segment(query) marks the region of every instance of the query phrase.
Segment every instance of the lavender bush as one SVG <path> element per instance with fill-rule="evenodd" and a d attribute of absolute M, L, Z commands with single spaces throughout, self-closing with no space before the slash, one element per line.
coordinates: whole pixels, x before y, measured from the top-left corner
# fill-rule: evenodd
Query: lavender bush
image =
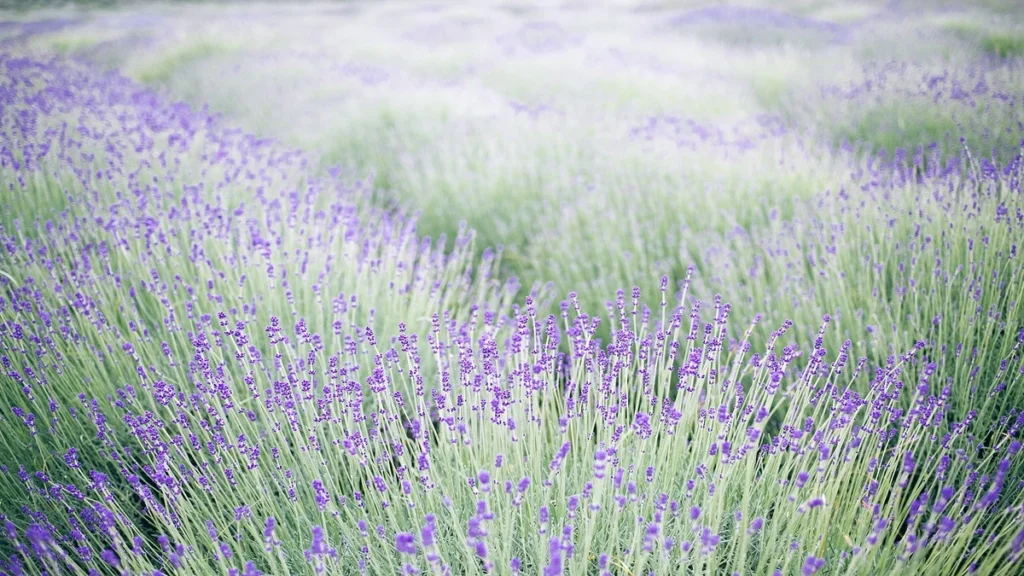
<path fill-rule="evenodd" d="M 846 46 L 876 40 L 896 7 L 863 16 L 741 8 L 629 13 L 630 25 L 653 35 L 629 51 L 609 50 L 598 12 L 560 21 L 463 7 L 437 15 L 345 6 L 352 30 L 389 17 L 404 42 L 424 47 L 405 69 L 390 69 L 401 44 L 369 43 L 344 64 L 325 56 L 342 50 L 325 36 L 312 52 L 297 51 L 279 21 L 326 28 L 326 8 L 247 16 L 247 40 L 221 26 L 228 9 L 204 7 L 206 22 L 168 9 L 88 13 L 51 31 L 20 24 L 0 55 L 0 461 L 0 572 L 14 574 L 716 574 L 1017 574 L 1024 543 L 1022 246 L 1024 222 L 1017 63 L 986 61 L 921 88 L 914 79 L 937 62 L 884 68 L 848 94 L 831 78 L 809 93 L 784 94 L 743 59 L 751 47 L 717 30 L 753 22 L 814 32 L 811 44 L 847 72 Z M 695 26 L 703 44 L 692 53 L 733 58 L 733 78 L 710 73 L 692 101 L 710 107 L 681 114 L 670 101 L 686 66 L 651 54 Z M 929 121 L 950 109 L 958 114 L 950 140 L 881 123 L 860 135 L 877 108 L 891 104 Z M 791 65 L 779 86 L 800 85 L 802 58 L 781 34 L 749 40 L 764 61 Z M 618 62 L 614 72 L 561 79 L 538 92 L 514 81 L 537 69 L 552 75 L 579 61 Z M 236 98 L 262 66 L 271 76 L 325 74 L 318 92 L 269 83 L 263 98 Z M 501 30 L 484 55 L 499 58 L 486 68 L 458 42 Z M 118 27 L 131 24 L 138 52 L 118 54 Z M 966 99 L 945 95 L 980 74 L 987 85 Z M 101 55 L 162 92 L 97 67 Z M 168 91 L 228 112 L 228 118 L 168 98 Z M 646 97 L 629 86 L 637 79 L 664 92 Z M 462 95 L 468 112 L 453 116 L 448 99 Z M 185 24 L 198 24 L 186 42 L 171 33 Z M 346 101 L 344 110 L 317 127 L 331 105 Z M 416 99 L 388 95 L 395 86 L 415 89 Z M 734 100 L 710 103 L 736 86 L 746 86 Z M 51 55 L 54 50 L 90 58 L 91 64 Z M 735 113 L 755 102 L 764 109 L 746 116 Z M 303 147 L 251 134 L 231 122 Z M 829 114 L 848 122 L 822 130 Z M 831 145 L 844 129 L 849 144 Z"/>

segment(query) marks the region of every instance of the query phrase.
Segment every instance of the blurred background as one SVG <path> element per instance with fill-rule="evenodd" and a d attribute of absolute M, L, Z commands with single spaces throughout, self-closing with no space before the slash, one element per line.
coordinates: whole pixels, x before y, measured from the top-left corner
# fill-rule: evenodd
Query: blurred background
<path fill-rule="evenodd" d="M 663 0 L 642 2 L 505 1 L 487 2 L 170 3 L 90 2 L 53 7 L 41 2 L 18 3 L 4 12 L 0 38 L 6 50 L 76 59 L 123 74 L 169 99 L 212 111 L 225 123 L 294 146 L 347 178 L 369 182 L 377 205 L 417 214 L 417 231 L 426 237 L 454 236 L 464 223 L 477 232 L 476 249 L 503 248 L 502 272 L 528 286 L 551 284 L 559 295 L 576 289 L 588 308 L 600 311 L 616 289 L 640 283 L 647 293 L 656 292 L 662 273 L 680 279 L 695 265 L 697 289 L 706 297 L 721 291 L 749 314 L 805 301 L 815 290 L 779 275 L 759 286 L 753 273 L 765 258 L 735 244 L 775 235 L 811 197 L 861 182 L 865 159 L 923 158 L 922 164 L 953 162 L 967 146 L 995 165 L 1016 155 L 1022 135 L 1024 12 L 1015 0 L 788 1 L 728 3 Z"/>

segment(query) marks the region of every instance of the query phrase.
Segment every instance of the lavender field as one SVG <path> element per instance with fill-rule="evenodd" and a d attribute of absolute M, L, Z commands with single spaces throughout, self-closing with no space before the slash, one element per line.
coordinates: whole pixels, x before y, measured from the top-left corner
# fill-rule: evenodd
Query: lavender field
<path fill-rule="evenodd" d="M 0 575 L 616 575 L 1024 574 L 1024 8 L 1013 0 L 751 0 L 744 4 L 679 0 L 143 4 L 17 4 L 0 15 Z"/>

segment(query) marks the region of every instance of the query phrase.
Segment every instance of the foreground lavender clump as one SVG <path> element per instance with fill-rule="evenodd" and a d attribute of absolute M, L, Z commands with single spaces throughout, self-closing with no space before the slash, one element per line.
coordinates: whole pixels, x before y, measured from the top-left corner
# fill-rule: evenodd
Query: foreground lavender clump
<path fill-rule="evenodd" d="M 0 357 L 4 371 L 0 490 L 5 527 L 3 571 L 14 573 L 184 574 L 385 573 L 760 573 L 1015 572 L 1023 544 L 1020 436 L 1024 418 L 1017 408 L 972 397 L 951 399 L 951 384 L 909 367 L 927 352 L 927 341 L 893 352 L 880 367 L 851 357 L 851 344 L 825 350 L 834 319 L 826 316 L 812 346 L 797 347 L 790 321 L 758 340 L 756 327 L 730 329 L 728 303 L 702 304 L 688 296 L 689 277 L 676 295 L 665 277 L 654 311 L 643 305 L 640 290 L 617 294 L 606 320 L 589 315 L 570 294 L 559 317 L 540 314 L 533 298 L 509 312 L 509 290 L 489 280 L 490 255 L 477 270 L 461 237 L 453 254 L 420 243 L 408 221 L 361 205 L 361 192 L 311 176 L 300 156 L 221 128 L 204 115 L 169 106 L 119 78 L 98 80 L 77 68 L 4 57 L 3 151 L 0 174 L 5 209 L 0 277 Z M 1013 335 L 999 371 L 1007 387 L 1021 385 L 1023 334 Z M 609 324 L 610 343 L 594 338 L 600 325 Z"/>
<path fill-rule="evenodd" d="M 214 569 L 272 573 L 350 570 L 473 573 L 505 566 L 550 574 L 599 570 L 814 572 L 824 566 L 861 572 L 944 566 L 998 568 L 1020 551 L 1021 486 L 1007 480 L 1020 464 L 1017 420 L 981 427 L 946 413 L 947 395 L 924 382 L 905 388 L 899 369 L 910 353 L 870 376 L 842 353 L 831 365 L 818 347 L 803 371 L 793 370 L 797 349 L 782 345 L 788 325 L 777 331 L 761 355 L 726 337 L 729 306 L 717 302 L 714 321 L 702 323 L 698 308 L 662 307 L 659 318 L 620 297 L 614 343 L 603 349 L 591 339 L 595 319 L 567 311 L 562 320 L 571 353 L 557 352 L 562 332 L 554 318 L 538 319 L 530 302 L 509 335 L 488 320 L 440 321 L 424 342 L 401 331 L 392 348 L 374 345 L 371 330 L 354 346 L 328 354 L 309 339 L 277 339 L 269 355 L 237 353 L 239 341 L 266 344 L 277 336 L 244 327 L 200 327 L 178 366 L 168 357 L 106 401 L 83 397 L 66 408 L 29 401 L 42 419 L 14 410 L 26 425 L 11 430 L 5 448 L 38 442 L 64 461 L 48 470 L 10 469 L 3 477 L 5 494 L 18 494 L 25 508 L 9 516 L 8 544 L 23 554 L 9 565 L 112 567 L 132 573 L 202 573 Z M 102 364 L 136 364 L 135 355 L 156 355 L 153 342 Z M 422 354 L 433 357 L 441 371 L 429 383 L 421 376 Z M 871 392 L 861 397 L 847 383 L 869 378 Z M 92 470 L 78 460 L 84 450 L 95 451 Z M 373 371 L 362 383 L 350 375 Z M 191 390 L 170 385 L 193 380 Z M 897 409 L 908 398 L 911 410 Z"/>

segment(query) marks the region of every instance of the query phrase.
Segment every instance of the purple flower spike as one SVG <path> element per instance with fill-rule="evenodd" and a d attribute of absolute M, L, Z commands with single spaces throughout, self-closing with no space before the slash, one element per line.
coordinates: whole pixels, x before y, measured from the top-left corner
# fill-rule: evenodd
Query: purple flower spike
<path fill-rule="evenodd" d="M 109 549 L 104 549 L 100 555 L 102 560 L 107 564 L 113 567 L 119 566 L 120 562 L 115 552 Z"/>
<path fill-rule="evenodd" d="M 425 523 L 421 530 L 421 538 L 422 544 L 425 549 L 430 548 L 434 545 L 436 526 L 436 517 L 432 514 L 427 514 L 425 517 Z"/>
<path fill-rule="evenodd" d="M 268 517 L 266 521 L 264 531 L 263 533 L 265 549 L 268 553 L 271 552 L 274 547 L 280 545 L 280 541 L 276 539 L 275 533 L 276 521 L 274 517 Z"/>
<path fill-rule="evenodd" d="M 404 554 L 415 555 L 417 551 L 415 540 L 415 536 L 411 533 L 403 533 L 405 532 L 396 534 L 396 548 L 399 552 Z"/>
<path fill-rule="evenodd" d="M 605 450 L 600 449 L 595 452 L 594 477 L 599 480 L 604 479 L 606 472 L 606 464 L 607 454 Z"/>
<path fill-rule="evenodd" d="M 304 551 L 306 560 L 314 566 L 314 570 L 316 574 L 323 574 L 326 570 L 326 561 L 337 557 L 337 550 L 329 547 L 326 541 L 323 528 L 319 526 L 315 526 L 311 529 L 312 535 L 312 540 L 310 548 Z"/>
<path fill-rule="evenodd" d="M 78 469 L 80 466 L 78 459 L 78 452 L 76 448 L 73 447 L 68 449 L 63 458 L 66 465 L 70 468 L 74 469 Z"/>
<path fill-rule="evenodd" d="M 518 483 L 517 489 L 520 494 L 525 493 L 529 487 L 531 483 L 530 477 L 522 477 Z"/>
<path fill-rule="evenodd" d="M 814 556 L 808 556 L 802 566 L 801 571 L 802 576 L 811 576 L 817 572 L 821 568 L 825 565 L 824 559 L 815 558 Z"/>
<path fill-rule="evenodd" d="M 562 553 L 562 548 L 561 541 L 557 538 L 552 538 L 549 543 L 549 563 L 544 567 L 543 576 L 560 576 L 563 574 Z"/>
<path fill-rule="evenodd" d="M 315 480 L 312 482 L 312 486 L 314 493 L 315 502 L 320 511 L 324 511 L 330 502 L 330 497 L 321 480 Z"/>

